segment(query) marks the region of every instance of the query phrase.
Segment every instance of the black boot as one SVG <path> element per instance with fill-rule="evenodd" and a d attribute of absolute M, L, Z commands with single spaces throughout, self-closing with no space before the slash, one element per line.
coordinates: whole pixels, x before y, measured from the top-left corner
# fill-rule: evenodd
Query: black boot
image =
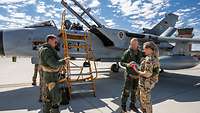
<path fill-rule="evenodd" d="M 32 85 L 35 86 L 36 86 L 36 79 L 34 78 L 32 78 Z"/>
<path fill-rule="evenodd" d="M 57 108 L 52 108 L 50 111 L 50 113 L 60 113 L 59 109 Z"/>
<path fill-rule="evenodd" d="M 129 105 L 130 110 L 133 110 L 135 112 L 139 112 L 139 111 L 136 107 L 134 103 L 130 103 L 130 107 Z"/>
<path fill-rule="evenodd" d="M 54 105 L 54 107 L 53 105 L 50 111 L 50 113 L 60 113 L 59 106 L 58 105 Z"/>
<path fill-rule="evenodd" d="M 42 102 L 41 96 L 38 100 L 38 102 L 42 103 L 40 102 Z"/>
<path fill-rule="evenodd" d="M 51 103 L 49 102 L 45 102 L 44 101 L 43 106 L 42 110 L 43 108 L 43 113 L 50 113 L 51 105 Z"/>
<path fill-rule="evenodd" d="M 127 112 L 126 107 L 126 105 L 122 105 L 121 107 L 122 109 L 122 113 L 123 113 Z"/>

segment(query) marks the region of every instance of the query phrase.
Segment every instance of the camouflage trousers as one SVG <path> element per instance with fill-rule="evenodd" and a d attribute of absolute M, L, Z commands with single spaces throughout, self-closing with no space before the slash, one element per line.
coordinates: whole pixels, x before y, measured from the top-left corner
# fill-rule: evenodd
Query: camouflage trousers
<path fill-rule="evenodd" d="M 62 95 L 60 90 L 59 85 L 57 82 L 59 79 L 58 75 L 57 73 L 53 73 L 43 72 L 43 76 L 44 84 L 45 84 L 43 88 L 43 113 L 60 113 L 59 110 L 59 106 L 62 99 Z"/>
<path fill-rule="evenodd" d="M 139 87 L 140 91 L 139 89 L 140 97 L 140 101 L 141 109 L 143 113 L 152 113 L 152 109 L 151 96 L 151 89 L 150 88 L 146 88 L 141 86 Z"/>
<path fill-rule="evenodd" d="M 45 86 L 45 82 L 43 77 L 42 70 L 39 71 L 40 79 L 40 98 L 38 99 L 43 100 L 45 89 L 46 91 Z"/>
<path fill-rule="evenodd" d="M 132 77 L 127 76 L 125 80 L 125 82 L 122 93 L 121 100 L 121 104 L 122 106 L 126 106 L 126 103 L 129 96 L 131 93 L 131 103 L 134 104 L 135 104 L 137 95 L 138 83 L 138 79 L 130 78 Z"/>

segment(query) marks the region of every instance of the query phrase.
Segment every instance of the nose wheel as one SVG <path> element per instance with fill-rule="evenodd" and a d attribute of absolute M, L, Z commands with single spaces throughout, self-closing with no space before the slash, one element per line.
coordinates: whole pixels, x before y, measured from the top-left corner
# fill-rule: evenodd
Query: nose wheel
<path fill-rule="evenodd" d="M 118 63 L 114 64 L 112 64 L 111 69 L 112 72 L 119 72 L 119 69 L 120 67 Z"/>
<path fill-rule="evenodd" d="M 164 69 L 160 69 L 160 73 L 163 73 L 164 71 Z"/>

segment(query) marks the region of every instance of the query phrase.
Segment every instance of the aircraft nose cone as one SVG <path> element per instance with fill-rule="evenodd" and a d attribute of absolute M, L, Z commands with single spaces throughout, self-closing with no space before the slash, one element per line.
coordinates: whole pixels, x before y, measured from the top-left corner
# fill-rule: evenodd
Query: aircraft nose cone
<path fill-rule="evenodd" d="M 3 31 L 0 31 L 0 56 L 3 55 L 5 55 L 4 51 L 3 42 Z"/>

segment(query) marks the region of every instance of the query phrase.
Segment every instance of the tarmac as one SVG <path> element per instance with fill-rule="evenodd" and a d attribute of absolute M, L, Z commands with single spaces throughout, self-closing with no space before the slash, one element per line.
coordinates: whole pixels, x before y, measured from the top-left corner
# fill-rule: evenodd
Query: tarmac
<path fill-rule="evenodd" d="M 11 58 L 0 57 L 0 113 L 41 113 L 41 103 L 38 102 L 39 92 L 39 86 L 31 86 L 34 65 L 30 64 L 30 58 L 18 58 L 16 62 L 12 62 Z M 152 93 L 153 113 L 200 113 L 200 65 L 196 66 L 196 67 L 189 69 L 168 71 L 168 70 L 160 74 L 160 79 L 156 86 L 153 90 Z M 61 107 L 61 113 L 120 113 L 120 99 L 122 87 L 124 82 L 123 69 L 120 69 L 120 72 L 116 73 L 110 72 L 111 62 L 97 62 L 99 78 L 96 82 L 96 98 L 91 94 L 83 94 L 73 95 L 69 105 Z M 139 108 L 139 103 L 137 105 Z"/>

